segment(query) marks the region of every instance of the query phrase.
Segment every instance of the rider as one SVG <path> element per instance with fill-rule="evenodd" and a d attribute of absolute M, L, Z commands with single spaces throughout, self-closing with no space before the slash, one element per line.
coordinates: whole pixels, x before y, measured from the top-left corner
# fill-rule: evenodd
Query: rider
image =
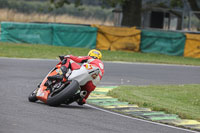
<path fill-rule="evenodd" d="M 80 69 L 81 66 L 77 63 L 87 63 L 97 67 L 100 69 L 100 73 L 96 77 L 92 78 L 96 80 L 93 80 L 89 81 L 83 86 L 81 86 L 81 90 L 87 92 L 86 96 L 83 98 L 78 100 L 77 103 L 80 105 L 82 105 L 86 103 L 86 100 L 91 92 L 95 89 L 97 85 L 102 78 L 104 73 L 104 65 L 102 61 L 101 62 L 102 55 L 100 51 L 95 49 L 89 51 L 88 56 L 72 56 L 74 55 L 59 56 L 62 62 L 62 68 L 61 66 L 62 74 L 58 75 L 56 75 L 48 77 L 48 79 L 53 80 L 61 80 L 65 81 L 68 76 L 69 76 L 70 70 L 71 69 L 72 71 L 78 69 Z M 64 60 L 65 59 L 67 60 Z"/>

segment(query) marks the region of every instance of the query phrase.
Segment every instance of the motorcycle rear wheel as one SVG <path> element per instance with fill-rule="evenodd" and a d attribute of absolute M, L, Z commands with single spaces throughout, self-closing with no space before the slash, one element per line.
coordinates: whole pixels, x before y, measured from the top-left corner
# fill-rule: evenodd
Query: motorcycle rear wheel
<path fill-rule="evenodd" d="M 79 85 L 78 81 L 74 80 L 72 80 L 67 86 L 58 93 L 54 94 L 55 95 L 50 94 L 48 97 L 47 102 L 48 105 L 53 106 L 58 106 L 63 103 L 64 103 L 65 100 L 72 97 L 79 89 L 80 88 Z"/>

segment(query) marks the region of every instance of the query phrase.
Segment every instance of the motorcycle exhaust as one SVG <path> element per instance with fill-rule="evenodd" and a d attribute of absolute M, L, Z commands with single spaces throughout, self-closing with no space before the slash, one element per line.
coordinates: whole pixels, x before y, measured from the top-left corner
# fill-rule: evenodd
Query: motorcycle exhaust
<path fill-rule="evenodd" d="M 81 91 L 80 93 L 80 97 L 83 98 L 87 95 L 87 91 Z"/>

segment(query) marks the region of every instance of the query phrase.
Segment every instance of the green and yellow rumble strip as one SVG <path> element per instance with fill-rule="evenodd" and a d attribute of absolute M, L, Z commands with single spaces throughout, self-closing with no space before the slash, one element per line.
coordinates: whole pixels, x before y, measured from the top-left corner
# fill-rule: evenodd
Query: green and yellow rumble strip
<path fill-rule="evenodd" d="M 158 111 L 153 111 L 149 108 L 145 108 L 137 107 L 139 106 L 134 104 L 130 104 L 127 102 L 121 102 L 116 98 L 112 98 L 114 97 L 107 96 L 107 93 L 114 88 L 115 88 L 115 86 L 112 86 L 108 87 L 99 87 L 94 90 L 88 99 L 88 103 L 99 107 L 103 107 L 103 108 L 118 112 L 131 116 L 139 118 L 157 122 L 173 125 L 180 127 L 187 128 L 200 131 L 200 122 L 196 121 L 197 120 L 180 119 L 178 115 L 172 114 L 168 114 L 164 112 Z"/>

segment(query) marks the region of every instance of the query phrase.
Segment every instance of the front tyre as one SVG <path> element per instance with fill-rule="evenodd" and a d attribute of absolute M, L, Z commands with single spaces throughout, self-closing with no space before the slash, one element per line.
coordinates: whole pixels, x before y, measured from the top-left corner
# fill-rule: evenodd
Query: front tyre
<path fill-rule="evenodd" d="M 32 92 L 31 93 L 28 97 L 28 100 L 31 102 L 36 102 L 38 100 L 36 96 L 37 90 L 39 89 L 37 89 Z"/>
<path fill-rule="evenodd" d="M 70 98 L 78 91 L 79 87 L 80 89 L 78 81 L 74 80 L 72 80 L 66 87 L 59 92 L 57 93 L 53 93 L 49 94 L 47 101 L 47 104 L 51 106 L 58 106 L 62 103 L 64 103 L 66 99 Z"/>

